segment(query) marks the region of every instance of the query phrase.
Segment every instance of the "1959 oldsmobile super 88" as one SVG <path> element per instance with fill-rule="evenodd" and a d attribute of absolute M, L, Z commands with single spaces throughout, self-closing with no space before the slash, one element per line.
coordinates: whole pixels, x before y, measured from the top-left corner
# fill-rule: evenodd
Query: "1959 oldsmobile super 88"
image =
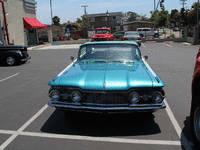
<path fill-rule="evenodd" d="M 141 52 L 136 42 L 122 41 L 108 42 L 89 42 L 81 45 L 79 51 L 77 59 L 72 62 L 70 66 L 65 69 L 56 77 L 48 83 L 51 86 L 49 92 L 50 101 L 48 104 L 60 110 L 74 110 L 79 111 L 102 112 L 153 112 L 159 109 L 166 107 L 163 100 L 165 96 L 164 90 L 161 88 L 165 85 L 158 75 L 154 72 L 146 62 L 147 56 L 145 58 L 141 57 Z"/>

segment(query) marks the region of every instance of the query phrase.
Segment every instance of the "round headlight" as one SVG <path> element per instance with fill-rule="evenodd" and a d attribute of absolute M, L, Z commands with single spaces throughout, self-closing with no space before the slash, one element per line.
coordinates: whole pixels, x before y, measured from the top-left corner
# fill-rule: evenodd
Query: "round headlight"
<path fill-rule="evenodd" d="M 75 102 L 79 102 L 81 100 L 82 96 L 80 92 L 78 91 L 73 91 L 71 94 L 71 99 Z"/>
<path fill-rule="evenodd" d="M 152 100 L 156 103 L 158 103 L 162 101 L 163 100 L 163 96 L 161 92 L 157 91 L 156 91 L 152 93 Z"/>
<path fill-rule="evenodd" d="M 140 98 L 140 96 L 137 92 L 133 92 L 129 94 L 129 101 L 134 104 L 138 102 Z"/>
<path fill-rule="evenodd" d="M 49 97 L 53 100 L 58 100 L 60 97 L 60 92 L 57 90 L 51 90 L 50 93 Z"/>

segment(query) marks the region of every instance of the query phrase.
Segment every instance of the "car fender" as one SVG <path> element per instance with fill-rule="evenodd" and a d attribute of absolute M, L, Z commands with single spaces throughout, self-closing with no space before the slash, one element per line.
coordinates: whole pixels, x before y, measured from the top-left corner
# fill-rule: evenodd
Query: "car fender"
<path fill-rule="evenodd" d="M 8 50 L 10 51 L 6 51 L 0 54 L 3 56 L 1 57 L 6 58 L 8 56 L 13 56 L 19 58 L 21 57 L 20 52 L 22 51 L 16 50 L 18 51 L 14 50 Z"/>

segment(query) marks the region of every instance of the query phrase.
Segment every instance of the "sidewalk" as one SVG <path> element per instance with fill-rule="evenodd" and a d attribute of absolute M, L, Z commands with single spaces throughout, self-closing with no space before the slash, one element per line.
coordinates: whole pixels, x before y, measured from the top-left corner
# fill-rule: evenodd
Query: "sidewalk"
<path fill-rule="evenodd" d="M 28 48 L 26 49 L 31 50 L 44 47 L 49 46 L 52 44 L 50 43 L 46 43 L 41 45 L 36 45 L 28 47 Z"/>

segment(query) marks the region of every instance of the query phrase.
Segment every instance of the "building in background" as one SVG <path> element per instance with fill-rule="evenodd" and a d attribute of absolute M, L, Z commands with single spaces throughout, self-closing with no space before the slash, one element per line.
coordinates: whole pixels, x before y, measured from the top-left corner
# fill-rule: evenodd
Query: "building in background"
<path fill-rule="evenodd" d="M 154 28 L 154 23 L 153 22 L 139 21 L 135 21 L 131 22 L 128 22 L 121 24 L 121 30 L 126 31 L 136 31 L 138 27 L 139 28 Z"/>
<path fill-rule="evenodd" d="M 88 18 L 91 26 L 90 30 L 92 31 L 96 29 L 97 28 L 107 27 L 110 28 L 112 33 L 120 30 L 120 25 L 122 22 L 122 12 L 107 12 L 107 13 L 91 14 L 87 14 L 82 16 L 82 18 Z"/>
<path fill-rule="evenodd" d="M 55 37 L 59 37 L 59 36 L 63 37 L 65 34 L 65 28 L 52 25 L 47 25 L 47 28 L 39 29 L 38 30 L 38 36 L 40 37 L 46 35 L 48 35 L 48 30 L 51 30 L 52 32 L 52 36 Z"/>
<path fill-rule="evenodd" d="M 34 45 L 39 44 L 38 35 L 38 28 L 46 28 L 46 26 L 40 23 L 36 18 L 36 8 L 37 2 L 34 0 L 3 0 L 4 2 L 8 27 L 8 28 L 10 43 L 16 45 Z M 1 40 L 5 42 L 4 34 L 5 36 L 5 26 L 3 12 L 1 2 L 0 4 L 0 40 Z"/>

